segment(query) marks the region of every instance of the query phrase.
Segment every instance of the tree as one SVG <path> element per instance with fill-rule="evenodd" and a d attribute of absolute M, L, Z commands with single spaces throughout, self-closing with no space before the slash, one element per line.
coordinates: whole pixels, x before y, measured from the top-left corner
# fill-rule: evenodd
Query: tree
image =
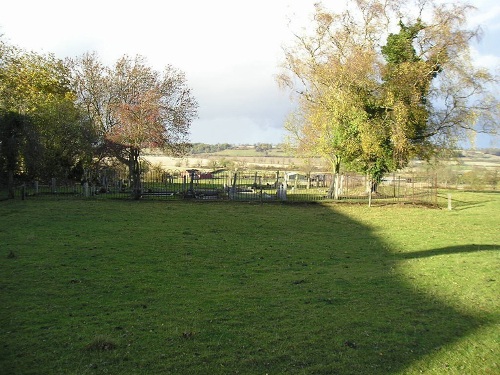
<path fill-rule="evenodd" d="M 474 8 L 463 4 L 440 4 L 434 1 L 419 1 L 412 3 L 400 0 L 351 0 L 346 10 L 335 13 L 326 11 L 321 5 L 316 5 L 313 35 L 296 35 L 296 44 L 285 49 L 284 72 L 278 78 L 279 83 L 295 92 L 298 99 L 297 111 L 286 125 L 299 151 L 320 155 L 330 160 L 337 175 L 342 161 L 349 168 L 367 173 L 371 178 L 374 187 L 383 174 L 406 166 L 412 157 L 429 158 L 438 148 L 454 146 L 458 140 L 478 131 L 492 132 L 496 130 L 499 111 L 498 101 L 492 94 L 490 85 L 498 82 L 497 78 L 485 70 L 472 66 L 468 44 L 480 35 L 480 30 L 465 29 L 467 13 Z M 399 20 L 395 26 L 391 20 Z M 399 33 L 391 32 L 399 27 Z"/>
<path fill-rule="evenodd" d="M 84 158 L 89 134 L 87 124 L 82 121 L 80 114 L 74 103 L 74 96 L 69 86 L 69 76 L 68 69 L 62 61 L 51 55 L 40 55 L 29 51 L 29 53 L 0 41 L 0 110 L 2 114 L 2 134 L 10 140 L 4 139 L 3 144 L 11 144 L 9 153 L 15 148 L 19 154 L 15 158 L 17 171 L 32 178 L 67 177 L 75 166 Z M 30 147 L 20 147 L 29 141 Z M 12 165 L 9 161 L 6 165 Z"/>
<path fill-rule="evenodd" d="M 267 152 L 273 148 L 272 144 L 266 143 L 258 143 L 254 145 L 256 151 L 259 152 L 265 152 L 267 155 Z"/>
<path fill-rule="evenodd" d="M 35 130 L 34 132 L 33 124 L 29 118 L 14 112 L 0 112 L 0 172 L 7 174 L 7 185 L 9 198 L 14 198 L 14 176 L 19 172 L 22 162 L 24 162 L 24 168 L 29 168 L 37 162 L 38 150 L 40 143 Z"/>
<path fill-rule="evenodd" d="M 174 155 L 179 155 L 187 151 L 187 141 L 189 126 L 197 114 L 197 103 L 192 96 L 183 73 L 168 65 L 162 74 L 149 67 L 143 57 L 137 56 L 133 59 L 127 56 L 120 58 L 112 69 L 103 65 L 95 54 L 87 54 L 72 62 L 73 81 L 79 104 L 85 110 L 99 137 L 98 147 L 107 155 L 111 155 L 128 165 L 130 177 L 134 184 L 135 198 L 140 197 L 140 155 L 143 148 L 160 148 Z"/>

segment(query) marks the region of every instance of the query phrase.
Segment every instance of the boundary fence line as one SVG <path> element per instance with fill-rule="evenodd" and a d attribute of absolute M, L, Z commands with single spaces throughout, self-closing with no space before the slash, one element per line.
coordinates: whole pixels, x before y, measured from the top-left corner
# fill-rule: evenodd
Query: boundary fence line
<path fill-rule="evenodd" d="M 332 187 L 334 176 L 329 173 L 317 173 L 305 174 L 300 172 L 238 171 L 234 172 L 226 170 L 207 172 L 194 169 L 184 170 L 152 171 L 141 174 L 140 191 L 135 193 L 131 187 L 137 186 L 126 174 L 110 169 L 103 169 L 90 174 L 82 181 L 50 179 L 49 181 L 31 181 L 16 185 L 15 198 L 27 199 L 33 197 L 42 197 L 102 199 L 110 198 L 119 199 L 129 199 L 133 198 L 144 199 L 169 200 L 181 199 L 251 201 L 291 201 L 304 202 L 333 200 L 334 194 Z M 435 176 L 405 176 L 393 174 L 387 176 L 377 184 L 376 189 L 371 195 L 367 193 L 368 182 L 365 176 L 352 173 L 343 173 L 339 179 L 338 199 L 342 201 L 367 202 L 370 198 L 373 203 L 411 203 L 437 205 L 437 185 Z"/>

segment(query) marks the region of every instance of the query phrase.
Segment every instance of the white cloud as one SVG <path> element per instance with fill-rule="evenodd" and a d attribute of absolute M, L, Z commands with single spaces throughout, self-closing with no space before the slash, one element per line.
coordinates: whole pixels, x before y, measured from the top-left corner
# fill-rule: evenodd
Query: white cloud
<path fill-rule="evenodd" d="M 282 128 L 283 119 L 290 106 L 287 95 L 278 89 L 274 79 L 281 57 L 281 46 L 291 35 L 287 23 L 287 16 L 301 17 L 312 12 L 313 1 L 295 2 L 291 0 L 256 0 L 250 1 L 210 0 L 158 1 L 144 0 L 140 2 L 107 0 L 67 1 L 49 0 L 45 1 L 17 0 L 4 5 L 0 17 L 0 29 L 11 42 L 26 49 L 54 53 L 60 57 L 76 56 L 88 51 L 97 51 L 107 64 L 111 64 L 123 54 L 142 54 L 157 70 L 170 63 L 185 72 L 189 83 L 200 105 L 200 117 L 193 126 L 192 138 L 200 139 L 199 133 L 213 140 L 213 134 L 224 135 L 226 142 L 236 138 L 236 134 L 217 131 L 232 124 L 242 124 L 241 129 L 252 129 L 250 139 L 265 142 L 269 136 L 276 140 Z M 238 142 L 245 140 L 238 131 Z M 263 139 L 257 139 L 259 130 Z"/>
<path fill-rule="evenodd" d="M 239 116 L 231 117 L 219 117 L 215 119 L 201 119 L 193 124 L 191 131 L 191 138 L 192 142 L 209 143 L 213 144 L 218 143 L 248 144 L 265 143 L 270 143 L 277 144 L 283 142 L 283 133 L 280 128 L 275 126 L 266 119 L 256 120 L 251 118 Z"/>
<path fill-rule="evenodd" d="M 500 4 L 498 4 L 497 0 L 476 0 L 471 2 L 471 6 L 472 5 L 477 8 L 477 12 L 476 10 L 469 19 L 469 24 L 476 26 L 481 25 L 485 26 L 489 29 L 497 30 L 500 29 L 500 25 L 499 21 L 500 15 Z"/>

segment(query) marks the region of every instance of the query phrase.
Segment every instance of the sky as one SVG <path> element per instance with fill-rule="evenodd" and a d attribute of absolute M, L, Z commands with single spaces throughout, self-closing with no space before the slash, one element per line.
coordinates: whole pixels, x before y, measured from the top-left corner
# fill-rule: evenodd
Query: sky
<path fill-rule="evenodd" d="M 192 122 L 190 142 L 245 144 L 268 143 L 278 144 L 284 140 L 285 131 L 283 125 L 287 115 L 295 107 L 289 92 L 280 90 L 274 77 L 281 72 L 279 65 L 284 59 L 283 46 L 292 44 L 294 32 L 309 24 L 317 0 L 146 0 L 139 1 L 116 0 L 0 0 L 0 33 L 6 41 L 23 49 L 43 53 L 52 53 L 60 58 L 80 56 L 86 52 L 96 52 L 106 64 L 111 65 L 123 55 L 134 56 L 138 54 L 144 56 L 152 67 L 160 71 L 169 64 L 185 72 L 187 82 L 199 104 L 198 118 Z M 481 44 L 472 46 L 477 64 L 493 69 L 500 66 L 500 5 L 496 0 L 470 0 L 478 9 L 470 18 L 471 26 L 482 25 L 484 35 Z M 323 0 L 327 9 L 334 9 L 345 1 L 339 0 Z M 497 146 L 488 137 L 478 143 L 479 147 Z"/>

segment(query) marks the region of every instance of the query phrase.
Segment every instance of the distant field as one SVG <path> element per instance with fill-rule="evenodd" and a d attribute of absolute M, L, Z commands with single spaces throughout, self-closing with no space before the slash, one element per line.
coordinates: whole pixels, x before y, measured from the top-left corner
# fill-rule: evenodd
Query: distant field
<path fill-rule="evenodd" d="M 242 148 L 228 149 L 221 151 L 208 154 L 200 154 L 190 155 L 190 158 L 214 156 L 239 157 L 270 157 L 293 158 L 295 157 L 293 153 L 280 148 L 275 148 L 265 151 L 258 151 L 254 148 L 249 147 L 247 148 Z M 481 151 L 464 150 L 460 152 L 460 156 L 447 161 L 456 164 L 496 166 L 500 168 L 500 156 L 498 155 L 488 154 Z"/>
<path fill-rule="evenodd" d="M 0 374 L 401 374 L 499 374 L 500 307 L 498 271 L 500 267 L 500 194 L 452 192 L 453 210 L 397 206 L 369 208 L 364 205 L 327 204 L 246 204 L 226 202 L 91 201 L 30 199 L 0 202 Z M 447 192 L 442 192 L 442 207 L 446 207 Z"/>
<path fill-rule="evenodd" d="M 442 160 L 441 163 L 454 166 L 458 170 L 470 169 L 476 167 L 500 168 L 500 156 L 496 155 L 488 154 L 478 151 L 462 151 L 461 156 L 456 158 L 452 158 L 448 160 Z M 415 165 L 419 165 L 425 164 L 422 162 Z"/>
<path fill-rule="evenodd" d="M 256 151 L 255 148 L 243 148 L 239 149 L 229 149 L 218 152 L 206 154 L 192 154 L 182 158 L 174 158 L 161 155 L 146 155 L 146 159 L 154 165 L 160 164 L 169 169 L 178 169 L 195 167 L 197 168 L 214 169 L 216 165 L 225 162 L 230 162 L 239 163 L 250 168 L 257 166 L 265 167 L 268 166 L 284 169 L 300 170 L 307 166 L 313 165 L 318 169 L 325 171 L 330 171 L 330 167 L 322 158 L 317 158 L 310 161 L 296 157 L 289 152 L 276 148 L 263 152 Z M 446 160 L 442 160 L 438 163 L 434 163 L 434 168 L 443 168 L 449 166 L 450 169 L 458 172 L 469 171 L 478 168 L 483 168 L 491 170 L 500 170 L 500 156 L 489 154 L 479 151 L 463 151 L 461 157 L 453 158 Z M 421 161 L 413 161 L 402 173 L 409 171 L 427 171 L 432 169 L 427 162 Z"/>
<path fill-rule="evenodd" d="M 236 149 L 226 150 L 211 154 L 211 155 L 222 156 L 247 157 L 282 157 L 286 158 L 293 157 L 292 154 L 281 149 L 275 149 L 277 148 L 266 151 L 258 151 L 254 149 Z"/>

